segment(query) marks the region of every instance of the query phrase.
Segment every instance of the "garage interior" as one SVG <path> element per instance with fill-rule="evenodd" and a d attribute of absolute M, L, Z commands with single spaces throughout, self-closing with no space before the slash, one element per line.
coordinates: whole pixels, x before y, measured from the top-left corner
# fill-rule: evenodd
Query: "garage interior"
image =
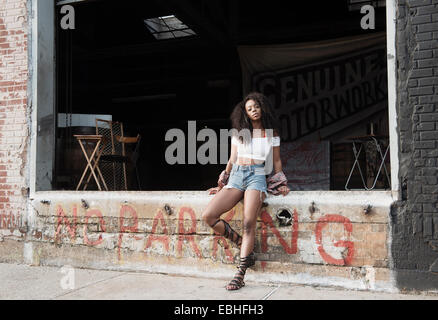
<path fill-rule="evenodd" d="M 305 43 L 382 32 L 386 30 L 385 6 L 379 1 L 296 1 L 292 2 L 273 0 L 268 2 L 241 0 L 160 0 L 147 1 L 89 0 L 85 1 L 61 1 L 57 3 L 56 58 L 56 110 L 57 116 L 54 190 L 75 190 L 86 163 L 74 134 L 95 134 L 96 128 L 89 124 L 79 125 L 71 123 L 72 115 L 92 115 L 98 118 L 111 116 L 112 121 L 123 122 L 125 137 L 141 136 L 137 162 L 138 180 L 134 167 L 128 164 L 127 173 L 128 190 L 158 191 L 187 190 L 205 190 L 216 185 L 219 173 L 226 167 L 222 164 L 190 164 L 168 165 L 165 160 L 165 150 L 172 143 L 164 141 L 168 129 L 178 128 L 187 133 L 187 121 L 196 121 L 197 129 L 210 128 L 217 131 L 230 128 L 229 116 L 233 108 L 243 97 L 242 71 L 238 46 Z M 328 137 L 322 137 L 330 144 L 329 181 L 328 190 L 344 190 L 354 160 L 351 143 L 345 140 L 360 126 L 363 133 L 369 133 L 369 122 L 375 122 L 380 135 L 388 135 L 387 109 L 383 113 L 375 114 Z M 363 3 L 375 6 L 375 29 L 362 30 L 360 7 Z M 75 8 L 75 29 L 64 30 L 60 23 L 63 16 L 59 9 L 67 3 Z M 175 17 L 181 22 L 170 31 L 153 27 L 157 22 L 176 21 Z M 350 189 L 361 188 L 360 173 L 356 169 L 351 176 Z M 385 190 L 389 187 L 382 175 L 377 187 Z M 367 167 L 365 152 L 360 159 L 363 168 Z M 88 190 L 97 190 L 92 178 Z M 287 136 L 282 134 L 282 143 L 289 142 Z M 291 179 L 291 189 L 296 190 Z M 389 165 L 389 154 L 385 162 Z M 197 142 L 198 148 L 204 142 Z"/>

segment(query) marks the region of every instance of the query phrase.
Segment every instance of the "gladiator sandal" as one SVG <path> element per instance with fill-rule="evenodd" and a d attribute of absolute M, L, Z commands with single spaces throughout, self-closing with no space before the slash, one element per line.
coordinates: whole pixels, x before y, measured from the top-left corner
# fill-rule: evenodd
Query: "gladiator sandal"
<path fill-rule="evenodd" d="M 252 252 L 249 256 L 241 258 L 240 259 L 240 265 L 236 268 L 238 268 L 238 272 L 235 274 L 234 278 L 230 281 L 226 287 L 227 291 L 237 290 L 245 286 L 245 282 L 243 280 L 247 269 L 255 264 L 254 252 Z"/>
<path fill-rule="evenodd" d="M 233 229 L 231 227 L 225 220 L 221 219 L 217 220 L 211 227 L 212 229 L 218 222 L 222 221 L 224 225 L 224 232 L 223 236 L 228 239 L 232 241 L 234 243 L 240 248 L 240 247 L 242 243 L 242 237 Z"/>

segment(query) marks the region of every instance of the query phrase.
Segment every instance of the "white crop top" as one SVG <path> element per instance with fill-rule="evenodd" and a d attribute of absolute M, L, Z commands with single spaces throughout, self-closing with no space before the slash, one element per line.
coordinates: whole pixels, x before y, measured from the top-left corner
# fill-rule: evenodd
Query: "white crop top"
<path fill-rule="evenodd" d="M 260 137 L 252 138 L 250 143 L 246 145 L 241 142 L 238 137 L 232 135 L 231 144 L 237 145 L 238 149 L 237 158 L 247 158 L 257 160 L 261 160 L 265 161 L 270 152 L 272 147 L 280 146 L 280 136 L 275 136 L 271 138 L 265 137 Z"/>

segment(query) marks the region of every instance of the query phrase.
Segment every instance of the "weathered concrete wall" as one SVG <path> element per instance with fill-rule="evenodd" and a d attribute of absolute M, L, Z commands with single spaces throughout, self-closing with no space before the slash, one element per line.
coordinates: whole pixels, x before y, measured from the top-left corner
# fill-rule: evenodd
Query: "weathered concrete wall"
<path fill-rule="evenodd" d="M 27 202 L 26 167 L 28 135 L 27 118 L 27 102 L 28 62 L 27 41 L 28 33 L 26 0 L 0 0 L 0 258 L 0 262 L 23 261 L 23 243 L 25 231 L 22 227 Z"/>
<path fill-rule="evenodd" d="M 49 265 L 70 265 L 80 267 L 153 271 L 221 277 L 232 277 L 239 254 L 238 249 L 221 236 L 214 235 L 211 230 L 201 219 L 201 214 L 211 197 L 204 192 L 144 192 L 140 193 L 94 192 L 81 193 L 67 192 L 39 193 L 37 198 L 31 200 L 33 209 L 29 221 L 29 239 L 32 243 L 33 263 Z M 388 251 L 388 224 L 389 210 L 392 200 L 390 192 L 295 192 L 287 197 L 269 197 L 258 220 L 256 242 L 257 265 L 252 277 L 267 281 L 273 280 L 303 283 L 334 285 L 361 289 L 392 290 Z M 242 202 L 222 216 L 237 230 L 241 230 L 242 212 Z M 287 209 L 291 214 L 293 223 L 289 226 L 280 226 L 275 214 L 282 209 Z M 367 215 L 364 210 L 369 205 L 373 206 Z"/>
<path fill-rule="evenodd" d="M 438 4 L 436 0 L 419 0 L 413 1 L 398 0 L 397 25 L 397 44 L 398 81 L 397 86 L 399 141 L 401 147 L 399 155 L 400 162 L 399 172 L 402 189 L 401 201 L 395 204 L 392 214 L 393 235 L 392 252 L 398 287 L 425 290 L 438 288 L 438 153 L 438 111 L 437 107 L 438 97 Z"/>

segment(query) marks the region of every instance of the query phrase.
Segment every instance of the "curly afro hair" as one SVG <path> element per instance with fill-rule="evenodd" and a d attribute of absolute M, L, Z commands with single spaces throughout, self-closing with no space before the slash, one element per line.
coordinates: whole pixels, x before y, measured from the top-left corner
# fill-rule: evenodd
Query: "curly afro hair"
<path fill-rule="evenodd" d="M 248 116 L 246 112 L 245 106 L 247 101 L 252 100 L 261 107 L 261 120 L 263 129 L 273 129 L 277 134 L 279 131 L 279 126 L 275 116 L 270 102 L 266 96 L 261 93 L 257 92 L 251 92 L 240 102 L 235 106 L 232 112 L 230 117 L 231 123 L 232 128 L 236 129 L 239 131 L 243 129 L 248 129 L 252 132 L 253 129 L 251 121 Z"/>

